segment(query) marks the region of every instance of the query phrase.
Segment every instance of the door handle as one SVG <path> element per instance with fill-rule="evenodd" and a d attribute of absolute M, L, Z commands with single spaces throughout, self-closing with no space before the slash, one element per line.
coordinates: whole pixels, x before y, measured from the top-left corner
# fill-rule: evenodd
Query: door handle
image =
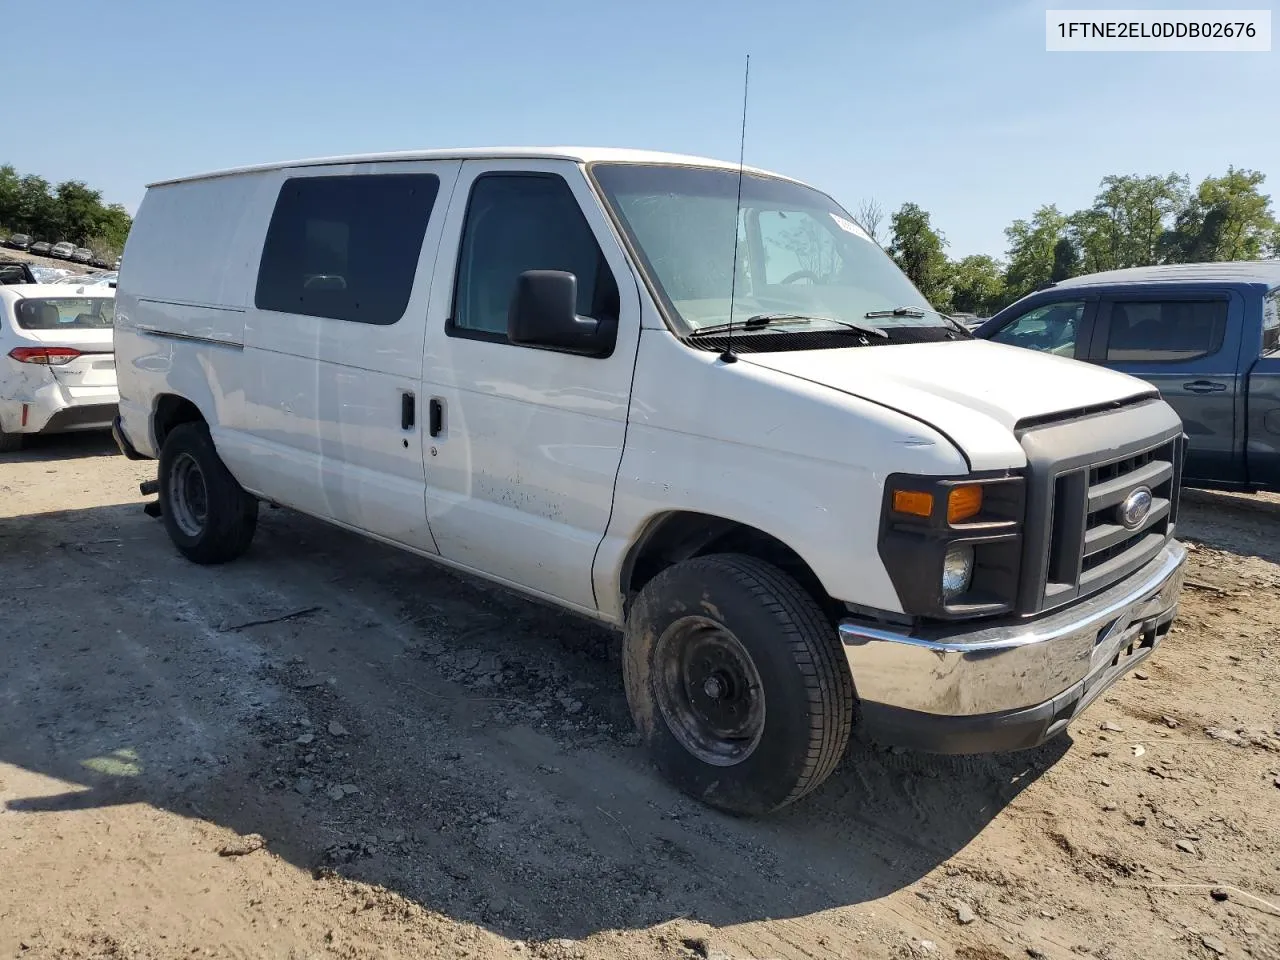
<path fill-rule="evenodd" d="M 436 437 L 441 433 L 443 422 L 443 407 L 440 399 L 432 397 L 430 401 L 429 408 L 429 432 L 432 437 Z"/>
<path fill-rule="evenodd" d="M 415 395 L 411 392 L 403 392 L 402 397 L 401 424 L 404 430 L 412 429 L 415 423 Z"/>
<path fill-rule="evenodd" d="M 1227 388 L 1226 384 L 1220 382 L 1204 380 L 1197 380 L 1184 383 L 1182 388 L 1190 393 L 1205 394 L 1225 391 Z"/>

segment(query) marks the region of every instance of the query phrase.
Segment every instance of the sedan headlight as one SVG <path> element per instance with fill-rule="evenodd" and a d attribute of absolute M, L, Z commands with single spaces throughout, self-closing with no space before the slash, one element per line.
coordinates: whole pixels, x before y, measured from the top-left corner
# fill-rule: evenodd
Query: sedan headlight
<path fill-rule="evenodd" d="M 1009 612 L 1016 602 L 1021 556 L 1022 523 L 1025 506 L 1025 485 L 1021 474 L 1011 471 L 994 471 L 953 478 L 894 474 L 886 479 L 878 549 L 905 613 L 917 617 L 950 620 Z"/>

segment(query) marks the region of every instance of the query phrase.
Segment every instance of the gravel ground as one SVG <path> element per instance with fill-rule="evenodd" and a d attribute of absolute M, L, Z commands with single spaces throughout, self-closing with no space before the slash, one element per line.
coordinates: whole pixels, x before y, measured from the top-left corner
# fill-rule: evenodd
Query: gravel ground
<path fill-rule="evenodd" d="M 605 630 L 285 510 L 264 510 L 253 550 L 222 569 L 186 564 L 142 508 L 136 486 L 155 466 L 124 461 L 99 435 L 38 440 L 21 454 L 0 457 L 0 610 L 0 957 L 222 957 L 869 958 L 1280 957 L 1280 498 L 1188 494 L 1182 533 L 1195 549 L 1180 622 L 1159 650 L 1051 746 L 1007 757 L 939 761 L 856 746 L 820 792 L 768 820 L 735 820 L 688 801 L 658 779 L 632 738 L 620 681 L 616 638 Z"/>

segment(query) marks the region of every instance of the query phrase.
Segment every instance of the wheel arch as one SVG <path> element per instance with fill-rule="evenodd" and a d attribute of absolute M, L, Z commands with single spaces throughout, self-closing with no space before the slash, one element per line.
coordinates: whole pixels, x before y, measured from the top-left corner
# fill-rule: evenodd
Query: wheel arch
<path fill-rule="evenodd" d="M 844 612 L 844 606 L 829 595 L 820 579 L 800 554 L 781 539 L 750 524 L 706 513 L 679 510 L 665 512 L 650 519 L 625 555 L 620 571 L 619 584 L 625 618 L 635 598 L 647 583 L 663 570 L 684 560 L 713 553 L 733 553 L 744 554 L 772 564 L 795 579 L 833 621 Z"/>
<path fill-rule="evenodd" d="M 155 396 L 151 421 L 152 435 L 157 453 L 162 449 L 167 436 L 175 427 L 183 423 L 194 422 L 208 423 L 208 419 L 196 404 L 188 398 L 173 393 L 162 393 Z"/>

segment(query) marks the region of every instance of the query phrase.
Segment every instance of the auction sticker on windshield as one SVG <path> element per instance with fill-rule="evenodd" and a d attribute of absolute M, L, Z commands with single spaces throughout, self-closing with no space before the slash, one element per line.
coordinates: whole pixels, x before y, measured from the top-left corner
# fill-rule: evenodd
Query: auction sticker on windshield
<path fill-rule="evenodd" d="M 870 242 L 872 238 L 860 226 L 851 221 L 832 213 L 830 215 L 832 220 L 843 230 Z"/>

